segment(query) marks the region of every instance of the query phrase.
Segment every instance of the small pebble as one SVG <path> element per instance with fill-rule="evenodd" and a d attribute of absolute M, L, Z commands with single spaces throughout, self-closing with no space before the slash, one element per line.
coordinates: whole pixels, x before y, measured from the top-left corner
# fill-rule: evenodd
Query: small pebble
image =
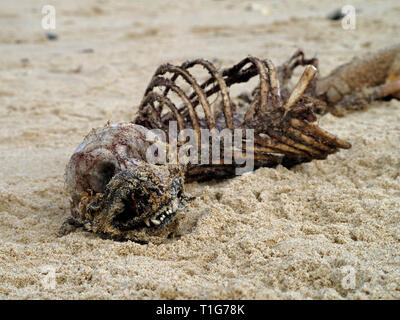
<path fill-rule="evenodd" d="M 83 49 L 79 52 L 82 53 L 93 53 L 94 51 L 94 49 L 90 48 L 87 48 Z"/>
<path fill-rule="evenodd" d="M 27 58 L 22 58 L 21 61 L 22 66 L 25 67 L 29 66 L 30 64 L 30 60 Z"/>
<path fill-rule="evenodd" d="M 337 8 L 339 9 L 336 9 L 327 15 L 327 18 L 331 20 L 335 20 L 334 21 L 342 19 L 344 16 L 344 15 L 341 10 L 341 8 Z"/>
<path fill-rule="evenodd" d="M 336 21 L 341 19 L 345 17 L 345 15 L 342 11 L 342 8 L 338 8 L 336 9 L 327 15 L 327 18 L 331 20 Z M 356 13 L 358 13 L 361 11 L 358 9 L 356 9 Z"/>
<path fill-rule="evenodd" d="M 58 35 L 54 33 L 50 32 L 46 32 L 46 35 L 47 39 L 53 41 L 58 40 Z"/>

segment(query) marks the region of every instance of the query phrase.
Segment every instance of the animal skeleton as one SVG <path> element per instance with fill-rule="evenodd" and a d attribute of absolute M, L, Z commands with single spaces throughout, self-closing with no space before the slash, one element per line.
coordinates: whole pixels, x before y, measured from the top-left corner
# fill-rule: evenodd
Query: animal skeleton
<path fill-rule="evenodd" d="M 316 159 L 325 159 L 328 155 L 352 147 L 349 143 L 324 130 L 314 123 L 317 119 L 316 114 L 331 113 L 338 116 L 363 108 L 374 100 L 389 96 L 400 98 L 400 44 L 360 58 L 355 58 L 350 62 L 337 68 L 327 77 L 318 79 L 318 58 L 306 59 L 303 52 L 299 50 L 281 66 L 276 69 L 271 61 L 249 56 L 231 67 L 220 71 L 209 61 L 202 59 L 188 61 L 179 66 L 164 64 L 157 69 L 146 90 L 140 105 L 138 115 L 132 123 L 121 123 L 92 130 L 71 157 L 67 167 L 66 182 L 71 198 L 71 216 L 64 224 L 60 231 L 63 235 L 78 226 L 112 239 L 159 242 L 173 233 L 178 221 L 177 216 L 192 198 L 183 192 L 184 181 L 203 180 L 232 176 L 239 164 L 237 160 L 229 164 L 223 160 L 217 163 L 177 165 L 165 164 L 158 165 L 147 162 L 146 151 L 157 139 L 149 129 L 158 129 L 166 133 L 171 121 L 176 121 L 179 131 L 192 128 L 196 135 L 197 145 L 201 149 L 202 129 L 219 130 L 251 129 L 254 133 L 254 144 L 249 151 L 244 137 L 239 149 L 239 157 L 251 157 L 255 168 L 266 166 L 273 167 L 279 164 L 289 167 Z M 245 83 L 258 76 L 259 82 L 250 95 L 232 100 L 229 88 L 238 83 Z M 303 73 L 292 91 L 289 87 L 289 82 L 297 66 L 306 66 Z M 209 76 L 203 81 L 198 81 L 190 70 L 195 67 L 205 68 Z M 220 95 L 221 99 L 212 101 L 211 96 Z M 178 80 L 184 81 L 180 86 Z M 177 106 L 176 100 L 182 104 Z M 184 90 L 184 85 L 190 89 Z"/>

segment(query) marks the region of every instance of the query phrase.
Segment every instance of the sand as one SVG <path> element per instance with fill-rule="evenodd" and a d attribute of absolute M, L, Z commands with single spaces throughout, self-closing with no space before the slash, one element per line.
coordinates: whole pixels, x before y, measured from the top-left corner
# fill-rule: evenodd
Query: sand
<path fill-rule="evenodd" d="M 234 1 L 72 1 L 1 1 L 0 13 L 0 299 L 333 299 L 400 299 L 400 102 L 395 100 L 372 103 L 368 111 L 355 113 L 341 119 L 328 115 L 319 120 L 321 127 L 351 142 L 354 147 L 331 156 L 326 160 L 303 164 L 290 171 L 282 167 L 271 169 L 263 168 L 232 180 L 187 185 L 187 191 L 198 198 L 188 207 L 180 229 L 180 237 L 160 245 L 103 240 L 95 235 L 81 230 L 59 239 L 56 232 L 69 213 L 69 202 L 64 183 L 65 166 L 73 151 L 90 129 L 112 122 L 133 120 L 145 88 L 156 67 L 163 62 L 179 63 L 189 58 L 204 57 L 226 67 L 249 54 L 270 58 L 278 65 L 300 46 L 310 56 L 318 53 L 322 75 L 354 56 L 395 43 L 400 33 L 400 4 L 396 1 L 351 1 L 359 10 L 355 30 L 343 30 L 339 22 L 326 19 L 327 13 L 347 3 L 343 1 L 272 1 L 264 2 Z M 41 26 L 41 7 L 46 3 L 56 7 L 56 41 L 48 41 Z"/>

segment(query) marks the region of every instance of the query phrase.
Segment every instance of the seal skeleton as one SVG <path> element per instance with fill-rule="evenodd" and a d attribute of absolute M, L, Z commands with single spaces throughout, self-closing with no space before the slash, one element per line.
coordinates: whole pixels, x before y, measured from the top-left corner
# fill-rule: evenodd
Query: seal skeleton
<path fill-rule="evenodd" d="M 374 100 L 389 96 L 400 98 L 400 44 L 363 57 L 353 59 L 350 63 L 340 66 L 325 78 L 318 78 L 318 58 L 306 59 L 303 52 L 299 50 L 281 66 L 276 69 L 271 61 L 250 56 L 231 67 L 220 71 L 210 62 L 204 59 L 187 61 L 179 66 L 164 64 L 157 69 L 148 86 L 139 107 L 138 115 L 133 122 L 108 125 L 91 131 L 71 157 L 66 169 L 66 184 L 71 197 L 71 216 L 63 225 L 59 233 L 65 234 L 79 226 L 108 238 L 144 242 L 159 242 L 174 233 L 178 220 L 177 216 L 192 198 L 184 193 L 184 182 L 231 177 L 242 163 L 234 159 L 230 164 L 223 160 L 206 164 L 152 164 L 147 161 L 146 154 L 148 149 L 158 138 L 150 129 L 157 129 L 167 133 L 170 122 L 176 121 L 179 132 L 186 129 L 193 129 L 197 140 L 197 147 L 201 148 L 202 129 L 217 130 L 245 129 L 254 131 L 254 145 L 248 148 L 245 135 L 236 155 L 245 159 L 251 158 L 255 167 L 273 167 L 279 164 L 289 167 L 316 159 L 323 159 L 341 149 L 349 149 L 351 144 L 316 126 L 317 114 L 331 113 L 338 116 L 364 107 Z M 233 85 L 246 82 L 258 76 L 258 84 L 251 93 L 232 99 L 230 89 Z M 288 87 L 293 71 L 299 66 L 305 66 L 304 72 L 292 90 Z M 208 77 L 200 82 L 191 71 L 193 67 L 200 67 L 207 71 Z M 213 95 L 221 98 L 212 100 Z M 226 151 L 220 148 L 221 154 Z"/>

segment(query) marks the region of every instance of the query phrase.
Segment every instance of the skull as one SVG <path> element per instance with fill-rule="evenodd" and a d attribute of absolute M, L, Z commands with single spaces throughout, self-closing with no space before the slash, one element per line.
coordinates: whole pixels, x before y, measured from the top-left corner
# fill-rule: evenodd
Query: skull
<path fill-rule="evenodd" d="M 158 165 L 146 162 L 146 152 L 156 139 L 150 131 L 142 126 L 129 123 L 121 123 L 92 130 L 73 154 L 67 166 L 66 175 L 67 190 L 71 196 L 71 217 L 63 227 L 60 233 L 66 233 L 66 224 L 83 225 L 86 229 L 110 238 L 124 240 L 147 241 L 150 235 L 161 236 L 162 230 L 173 221 L 177 211 L 183 208 L 191 198 L 183 194 L 184 178 L 184 172 L 182 167 L 164 164 Z"/>

